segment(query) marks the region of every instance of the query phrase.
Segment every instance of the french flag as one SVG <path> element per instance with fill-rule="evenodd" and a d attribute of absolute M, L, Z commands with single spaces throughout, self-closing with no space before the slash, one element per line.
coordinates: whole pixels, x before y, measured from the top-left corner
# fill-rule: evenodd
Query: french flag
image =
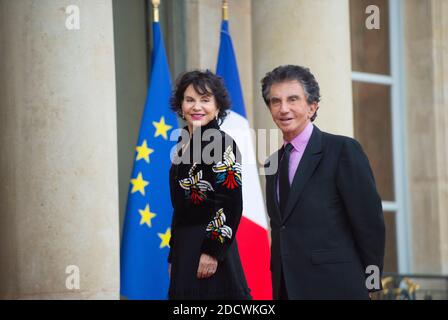
<path fill-rule="evenodd" d="M 220 43 L 216 73 L 222 77 L 232 100 L 232 108 L 221 128 L 224 131 L 234 138 L 239 147 L 242 157 L 243 201 L 243 216 L 236 236 L 242 264 L 253 299 L 258 300 L 272 300 L 272 292 L 270 268 L 270 256 L 267 218 L 258 173 L 258 168 L 255 156 L 254 142 L 246 115 L 236 59 L 231 38 L 229 31 L 228 20 L 224 19 L 221 26 Z"/>

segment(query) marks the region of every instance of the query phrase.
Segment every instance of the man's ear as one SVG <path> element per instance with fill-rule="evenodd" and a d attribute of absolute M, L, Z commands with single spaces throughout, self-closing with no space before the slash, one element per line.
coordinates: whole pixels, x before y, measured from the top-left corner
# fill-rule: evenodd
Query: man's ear
<path fill-rule="evenodd" d="M 311 104 L 309 104 L 310 109 L 309 112 L 310 119 L 314 114 L 315 114 L 318 109 L 319 108 L 317 103 L 315 102 Z"/>

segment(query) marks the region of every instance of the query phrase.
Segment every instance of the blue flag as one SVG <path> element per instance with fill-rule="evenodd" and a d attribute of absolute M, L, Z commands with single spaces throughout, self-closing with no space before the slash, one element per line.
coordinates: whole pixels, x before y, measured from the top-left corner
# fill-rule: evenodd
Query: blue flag
<path fill-rule="evenodd" d="M 221 35 L 217 66 L 216 73 L 222 77 L 231 99 L 232 103 L 232 110 L 246 119 L 246 114 L 241 86 L 237 64 L 231 37 L 229 31 L 229 25 L 227 20 L 223 20 L 221 26 Z"/>
<path fill-rule="evenodd" d="M 152 71 L 137 144 L 128 195 L 121 248 L 121 294 L 129 299 L 166 299 L 169 285 L 168 264 L 167 259 L 169 251 L 170 230 L 172 211 L 169 188 L 170 151 L 177 141 L 170 141 L 171 131 L 177 128 L 177 120 L 175 114 L 170 110 L 169 103 L 171 92 L 171 80 L 162 36 L 159 23 L 153 22 L 153 29 L 154 46 L 152 56 Z"/>

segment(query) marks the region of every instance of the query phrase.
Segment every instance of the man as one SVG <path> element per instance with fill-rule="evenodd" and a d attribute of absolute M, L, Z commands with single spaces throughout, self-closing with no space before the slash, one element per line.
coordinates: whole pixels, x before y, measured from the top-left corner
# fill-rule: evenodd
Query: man
<path fill-rule="evenodd" d="M 275 174 L 266 175 L 266 199 L 272 234 L 271 265 L 274 299 L 369 299 L 370 292 L 380 289 L 377 284 L 375 289 L 366 285 L 371 275 L 368 270 L 377 270 L 378 281 L 383 266 L 385 239 L 385 229 L 381 201 L 376 188 L 374 178 L 367 158 L 358 142 L 352 138 L 324 133 L 312 124 L 317 115 L 318 103 L 320 99 L 319 86 L 309 69 L 298 66 L 287 65 L 276 68 L 262 79 L 262 94 L 274 121 L 282 132 L 284 141 L 283 147 L 269 157 L 265 167 L 270 168 L 278 164 Z"/>

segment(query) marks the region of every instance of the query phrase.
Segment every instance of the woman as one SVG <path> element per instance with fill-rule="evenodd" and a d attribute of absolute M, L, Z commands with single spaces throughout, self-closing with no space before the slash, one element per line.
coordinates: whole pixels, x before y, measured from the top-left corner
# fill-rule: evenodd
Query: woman
<path fill-rule="evenodd" d="M 188 123 L 184 129 L 187 139 L 180 139 L 170 172 L 170 187 L 172 204 L 174 209 L 171 234 L 169 259 L 170 277 L 169 299 L 251 299 L 240 260 L 235 237 L 242 213 L 241 157 L 234 141 L 219 128 L 226 115 L 230 105 L 228 94 L 220 77 L 207 70 L 187 72 L 178 79 L 171 101 L 172 109 Z"/>

